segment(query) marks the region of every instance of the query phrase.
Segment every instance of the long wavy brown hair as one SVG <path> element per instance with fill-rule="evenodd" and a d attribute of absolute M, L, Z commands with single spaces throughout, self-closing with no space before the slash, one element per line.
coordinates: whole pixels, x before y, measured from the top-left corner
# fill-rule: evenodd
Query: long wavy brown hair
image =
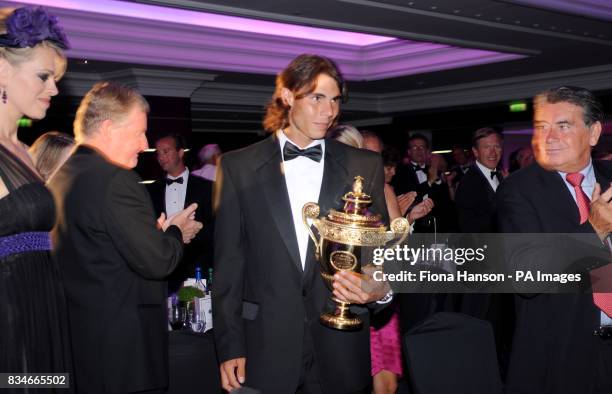
<path fill-rule="evenodd" d="M 309 54 L 302 54 L 297 57 L 277 76 L 275 91 L 270 102 L 266 105 L 266 113 L 263 122 L 264 129 L 269 132 L 274 132 L 289 125 L 288 118 L 290 107 L 282 98 L 282 89 L 286 88 L 293 92 L 297 100 L 313 92 L 316 87 L 316 81 L 319 75 L 326 74 L 335 80 L 341 93 L 342 102 L 346 102 L 347 98 L 347 89 L 343 78 L 338 68 L 333 61 L 322 56 Z M 335 119 L 332 128 L 336 123 Z"/>

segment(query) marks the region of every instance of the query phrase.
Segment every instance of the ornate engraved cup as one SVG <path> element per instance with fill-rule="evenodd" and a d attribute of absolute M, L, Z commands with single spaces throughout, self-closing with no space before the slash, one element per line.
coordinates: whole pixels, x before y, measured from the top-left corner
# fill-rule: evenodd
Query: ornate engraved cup
<path fill-rule="evenodd" d="M 409 231 L 409 224 L 406 218 L 397 218 L 391 222 L 391 231 L 387 231 L 385 224 L 381 222 L 381 216 L 370 213 L 366 208 L 372 204 L 372 198 L 363 192 L 363 179 L 360 175 L 354 179 L 353 190 L 343 195 L 344 206 L 343 211 L 330 210 L 326 217 L 320 217 L 320 207 L 315 203 L 308 203 L 303 206 L 302 213 L 304 224 L 307 228 L 316 248 L 315 256 L 320 263 L 321 274 L 328 288 L 333 291 L 333 277 L 336 272 L 345 271 L 361 272 L 361 252 L 363 247 L 382 247 L 391 241 L 398 239 L 391 247 L 401 243 L 406 237 Z M 362 328 L 363 321 L 349 310 L 350 304 L 339 300 L 332 296 L 334 308 L 321 314 L 320 319 L 321 323 L 329 327 L 341 330 L 356 330 Z M 312 228 L 314 226 L 318 233 L 318 239 Z"/>

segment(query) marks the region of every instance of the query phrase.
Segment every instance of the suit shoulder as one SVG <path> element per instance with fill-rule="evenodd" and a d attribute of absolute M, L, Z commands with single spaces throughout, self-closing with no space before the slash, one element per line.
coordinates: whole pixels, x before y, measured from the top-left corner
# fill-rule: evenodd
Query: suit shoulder
<path fill-rule="evenodd" d="M 537 182 L 538 175 L 545 171 L 545 170 L 535 163 L 510 174 L 502 183 L 501 183 L 497 193 L 505 193 L 510 190 L 518 191 L 519 190 L 523 190 L 531 188 L 533 184 Z"/>

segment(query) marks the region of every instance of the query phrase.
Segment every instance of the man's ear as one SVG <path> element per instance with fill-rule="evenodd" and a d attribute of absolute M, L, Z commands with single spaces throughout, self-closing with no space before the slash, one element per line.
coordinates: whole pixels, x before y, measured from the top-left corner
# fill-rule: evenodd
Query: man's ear
<path fill-rule="evenodd" d="M 184 159 L 184 155 L 185 153 L 184 149 L 179 149 L 178 151 L 178 155 L 181 160 L 183 160 Z"/>
<path fill-rule="evenodd" d="M 295 99 L 293 92 L 286 88 L 282 88 L 281 92 L 281 96 L 284 103 L 290 107 L 292 107 Z"/>
<path fill-rule="evenodd" d="M 99 131 L 100 135 L 102 135 L 105 139 L 109 139 L 113 137 L 113 135 L 117 130 L 115 122 L 114 122 L 110 119 L 106 119 L 100 124 Z"/>
<path fill-rule="evenodd" d="M 590 127 L 589 143 L 591 147 L 593 147 L 597 144 L 601 134 L 602 128 L 601 122 L 598 121 L 593 124 Z"/>

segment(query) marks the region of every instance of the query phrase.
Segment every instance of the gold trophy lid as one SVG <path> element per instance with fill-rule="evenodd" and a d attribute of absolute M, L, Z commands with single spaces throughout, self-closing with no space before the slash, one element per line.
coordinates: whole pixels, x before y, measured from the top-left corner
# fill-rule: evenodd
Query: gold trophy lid
<path fill-rule="evenodd" d="M 342 213 L 332 209 L 324 220 L 335 223 L 343 224 L 347 224 L 359 227 L 364 227 L 383 228 L 385 227 L 381 220 L 381 215 L 373 214 L 367 210 L 368 206 L 372 204 L 371 196 L 363 192 L 363 177 L 356 175 L 353 185 L 352 191 L 346 193 L 342 198 L 345 202 Z"/>

